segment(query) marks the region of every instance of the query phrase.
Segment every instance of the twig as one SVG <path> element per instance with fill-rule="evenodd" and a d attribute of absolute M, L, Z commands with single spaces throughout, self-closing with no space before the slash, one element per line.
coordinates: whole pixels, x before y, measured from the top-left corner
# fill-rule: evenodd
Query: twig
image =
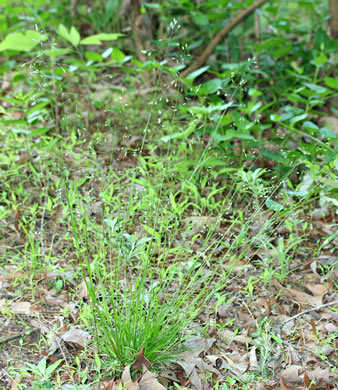
<path fill-rule="evenodd" d="M 218 32 L 204 51 L 196 60 L 192 65 L 183 71 L 180 75 L 180 77 L 185 77 L 205 63 L 205 62 L 212 53 L 217 44 L 228 35 L 230 31 L 243 21 L 243 20 L 247 16 L 253 11 L 265 3 L 270 0 L 257 0 L 257 1 L 237 15 L 233 20 L 220 31 Z"/>
<path fill-rule="evenodd" d="M 289 318 L 283 321 L 277 326 L 276 333 L 277 337 L 281 340 L 282 335 L 281 337 L 282 329 L 285 324 L 293 320 L 311 312 L 320 310 L 326 307 L 337 305 L 338 305 L 338 300 L 331 302 L 315 307 L 308 309 Z M 278 348 L 276 356 L 271 359 L 273 360 L 279 360 L 279 359 L 281 355 L 281 346 L 278 342 L 277 348 Z"/>
<path fill-rule="evenodd" d="M 321 305 L 320 306 L 311 308 L 306 310 L 291 317 L 286 320 L 284 320 L 281 324 L 282 327 L 287 323 L 297 318 L 314 311 L 320 310 L 326 307 L 337 305 L 338 305 L 338 300 L 331 302 Z"/>

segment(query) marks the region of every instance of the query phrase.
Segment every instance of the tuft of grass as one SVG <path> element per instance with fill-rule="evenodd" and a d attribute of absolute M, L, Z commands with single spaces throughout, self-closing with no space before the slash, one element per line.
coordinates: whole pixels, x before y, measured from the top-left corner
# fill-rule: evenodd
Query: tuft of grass
<path fill-rule="evenodd" d="M 204 230 L 205 241 L 196 255 L 189 255 L 189 251 L 176 251 L 172 266 L 168 261 L 168 257 L 162 255 L 158 268 L 153 266 L 152 261 L 157 255 L 163 241 L 169 252 L 171 240 L 166 238 L 167 221 L 158 217 L 159 209 L 155 210 L 153 228 L 147 228 L 146 232 L 149 236 L 139 239 L 128 233 L 128 216 L 121 218 L 121 208 L 116 219 L 102 217 L 102 225 L 92 221 L 79 200 L 80 196 L 74 186 L 68 198 L 68 205 L 79 264 L 82 264 L 82 274 L 87 286 L 90 304 L 82 309 L 82 319 L 93 334 L 100 353 L 105 355 L 110 368 L 120 370 L 124 366 L 133 362 L 140 350 L 144 348 L 145 357 L 153 364 L 163 363 L 174 359 L 184 348 L 184 341 L 193 335 L 192 322 L 207 308 L 210 300 L 217 298 L 219 292 L 225 289 L 229 278 L 238 263 L 256 244 L 257 237 L 249 236 L 248 230 L 253 220 L 262 213 L 266 198 L 262 199 L 251 216 L 244 221 L 243 214 L 249 209 L 249 205 L 230 225 L 224 232 L 224 236 L 233 231 L 235 226 L 239 224 L 239 231 L 228 246 L 223 257 L 216 260 L 214 253 L 224 239 L 214 234 L 216 222 Z M 257 235 L 269 239 L 276 231 L 282 220 L 295 210 L 291 208 L 282 216 L 277 214 L 264 223 Z M 128 201 L 128 209 L 133 211 L 135 207 L 134 203 L 143 202 L 131 194 Z M 230 198 L 223 201 L 223 209 L 227 209 L 226 205 L 237 193 L 238 184 L 236 180 L 233 184 L 234 191 Z M 162 193 L 154 195 L 154 202 L 160 205 L 160 198 L 166 196 Z M 182 213 L 177 213 L 176 227 L 182 222 Z M 92 241 L 91 232 L 96 233 L 96 242 Z M 286 266 L 285 261 L 280 260 L 281 266 Z M 278 189 L 273 188 L 270 196 Z M 242 179 L 239 174 L 235 180 Z"/>
<path fill-rule="evenodd" d="M 132 245 L 124 239 L 127 233 L 115 232 L 114 237 L 116 246 L 113 258 L 108 266 L 103 262 L 104 252 L 98 253 L 95 261 L 90 261 L 88 236 L 84 239 L 86 247 L 85 253 L 81 250 L 78 226 L 73 212 L 71 216 L 78 256 L 84 259 L 83 276 L 87 276 L 86 281 L 90 302 L 82 311 L 82 318 L 95 337 L 95 342 L 100 352 L 105 354 L 108 358 L 110 366 L 120 370 L 124 365 L 134 361 L 141 348 L 144 348 L 145 357 L 154 364 L 169 361 L 184 349 L 183 345 L 184 340 L 191 336 L 192 332 L 188 331 L 189 325 L 196 317 L 205 303 L 211 296 L 210 286 L 202 286 L 202 281 L 207 281 L 199 268 L 195 271 L 190 267 L 178 277 L 178 273 L 171 268 L 162 268 L 158 271 L 153 271 L 149 259 L 148 241 L 152 246 L 151 237 L 140 240 Z M 136 262 L 140 265 L 132 269 L 131 264 Z"/>

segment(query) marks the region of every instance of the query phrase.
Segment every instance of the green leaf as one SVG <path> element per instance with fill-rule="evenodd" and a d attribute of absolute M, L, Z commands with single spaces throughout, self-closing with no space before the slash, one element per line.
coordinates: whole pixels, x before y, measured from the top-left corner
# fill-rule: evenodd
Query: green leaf
<path fill-rule="evenodd" d="M 233 61 L 237 63 L 240 59 L 241 51 L 240 53 L 240 48 L 239 37 L 235 34 L 233 33 L 229 35 L 229 43 L 230 55 Z"/>
<path fill-rule="evenodd" d="M 326 85 L 331 88 L 338 89 L 338 78 L 326 77 L 324 79 Z"/>
<path fill-rule="evenodd" d="M 322 46 L 324 48 L 328 48 L 330 45 L 330 39 L 326 32 L 320 27 L 316 32 L 314 37 L 314 41 L 316 49 L 321 50 Z"/>
<path fill-rule="evenodd" d="M 197 24 L 203 26 L 204 26 L 208 25 L 209 21 L 208 16 L 205 14 L 198 12 L 196 12 L 193 16 L 193 21 Z"/>
<path fill-rule="evenodd" d="M 85 56 L 88 61 L 99 62 L 101 62 L 103 60 L 103 56 L 98 53 L 95 52 L 85 51 Z"/>
<path fill-rule="evenodd" d="M 262 102 L 258 102 L 254 104 L 251 104 L 251 101 L 248 106 L 249 112 L 251 114 L 258 110 L 262 105 Z"/>
<path fill-rule="evenodd" d="M 30 136 L 32 137 L 39 136 L 48 132 L 49 130 L 50 132 L 50 128 L 38 128 L 40 129 L 36 129 L 31 132 Z"/>
<path fill-rule="evenodd" d="M 300 115 L 294 116 L 294 117 L 290 119 L 290 123 L 293 124 L 294 124 L 298 122 L 303 120 L 303 119 L 307 118 L 308 114 L 307 116 L 307 113 L 305 113 Z"/>
<path fill-rule="evenodd" d="M 308 129 L 318 131 L 319 129 L 319 128 L 316 124 L 311 121 L 305 121 L 303 124 L 304 127 Z"/>
<path fill-rule="evenodd" d="M 99 33 L 101 34 L 96 34 L 85 38 L 80 41 L 81 44 L 86 45 L 99 45 L 103 42 L 101 41 L 112 41 L 117 39 L 122 36 L 123 36 L 123 34 L 117 33 L 105 34 L 107 33 Z"/>
<path fill-rule="evenodd" d="M 272 55 L 276 60 L 286 56 L 290 53 L 293 47 L 293 45 L 291 44 L 283 46 L 282 47 L 277 49 L 272 52 Z"/>
<path fill-rule="evenodd" d="M 46 150 L 49 152 L 55 147 L 59 140 L 59 139 L 55 137 L 56 138 L 52 138 L 46 146 Z"/>
<path fill-rule="evenodd" d="M 16 119 L 18 120 L 13 119 L 15 120 L 9 120 L 3 119 L 5 120 L 0 120 L 0 124 L 1 123 L 8 125 L 26 125 L 26 121 L 24 120 Z"/>
<path fill-rule="evenodd" d="M 61 49 L 54 47 L 56 46 L 51 46 L 53 47 L 49 50 L 46 50 L 42 52 L 44 55 L 49 56 L 49 57 L 54 59 L 58 57 L 63 56 L 66 54 L 67 54 L 73 50 L 69 48 Z"/>
<path fill-rule="evenodd" d="M 180 138 L 186 138 L 192 133 L 195 131 L 197 123 L 198 123 L 197 120 L 195 120 L 191 122 L 187 130 L 183 132 L 171 134 L 172 135 L 165 136 L 161 138 L 161 141 L 165 142 L 165 143 L 173 139 Z"/>
<path fill-rule="evenodd" d="M 275 122 L 279 122 L 282 118 L 281 115 L 271 114 L 270 117 L 271 120 Z"/>
<path fill-rule="evenodd" d="M 75 184 L 76 188 L 80 188 L 88 179 L 87 175 L 86 177 L 84 177 L 81 179 L 75 182 Z"/>
<path fill-rule="evenodd" d="M 144 3 L 144 6 L 149 8 L 156 9 L 160 9 L 161 5 L 160 7 L 160 4 L 156 3 L 150 3 L 146 2 L 148 3 Z"/>
<path fill-rule="evenodd" d="M 142 224 L 143 227 L 147 233 L 155 237 L 156 238 L 160 238 L 160 234 L 155 230 L 152 227 Z"/>
<path fill-rule="evenodd" d="M 233 106 L 233 102 L 231 102 L 221 105 L 211 106 L 207 107 L 203 106 L 193 106 L 188 108 L 188 111 L 192 114 L 197 114 L 195 115 L 202 114 L 209 114 L 215 111 L 221 111 L 226 110 L 230 107 Z"/>
<path fill-rule="evenodd" d="M 111 18 L 113 14 L 117 12 L 118 10 L 119 4 L 119 0 L 108 0 L 106 3 L 104 19 L 104 24 L 106 25 Z"/>
<path fill-rule="evenodd" d="M 37 364 L 36 368 L 40 374 L 42 374 L 44 377 L 46 374 L 47 361 L 44 357 L 43 360 L 42 358 L 38 364 Z"/>
<path fill-rule="evenodd" d="M 254 97 L 258 97 L 262 95 L 262 92 L 257 90 L 258 89 L 253 88 L 250 88 L 248 92 L 249 96 Z"/>
<path fill-rule="evenodd" d="M 311 175 L 314 179 L 328 186 L 333 188 L 338 189 L 338 180 L 327 179 L 327 178 L 314 175 Z"/>
<path fill-rule="evenodd" d="M 326 53 L 321 53 L 320 56 L 316 57 L 314 60 L 315 64 L 319 66 L 322 65 L 326 63 L 328 59 L 326 55 L 324 54 Z"/>
<path fill-rule="evenodd" d="M 195 79 L 197 77 L 202 74 L 207 70 L 209 69 L 209 66 L 204 66 L 191 73 L 187 76 L 186 75 L 186 79 L 191 80 Z"/>
<path fill-rule="evenodd" d="M 309 83 L 304 83 L 304 85 L 305 85 L 311 90 L 317 93 L 324 93 L 328 90 L 327 89 L 321 86 L 315 84 Z"/>
<path fill-rule="evenodd" d="M 215 132 L 212 134 L 212 138 L 217 142 L 222 142 L 229 141 L 235 138 L 243 139 L 248 140 L 255 140 L 255 137 L 247 133 L 242 132 L 234 130 L 230 130 L 226 131 L 225 135 L 220 134 Z"/>
<path fill-rule="evenodd" d="M 281 204 L 277 202 L 270 200 L 272 199 L 267 199 L 266 202 L 266 206 L 270 209 L 274 211 L 279 212 L 283 210 L 284 208 L 285 207 Z"/>
<path fill-rule="evenodd" d="M 220 123 L 220 125 L 225 126 L 230 125 L 228 124 L 232 123 L 232 117 L 230 113 L 229 113 L 225 115 L 221 118 Z"/>
<path fill-rule="evenodd" d="M 320 129 L 320 132 L 319 130 L 321 136 L 325 139 L 333 139 L 337 138 L 336 134 L 331 130 L 327 128 L 324 127 Z"/>
<path fill-rule="evenodd" d="M 63 359 L 61 359 L 49 365 L 46 369 L 46 376 L 49 377 L 55 370 L 63 361 Z"/>
<path fill-rule="evenodd" d="M 6 50 L 29 51 L 33 49 L 36 46 L 42 41 L 48 37 L 43 37 L 39 32 L 32 30 L 28 30 L 23 32 L 18 32 L 7 35 L 5 39 L 0 43 L 0 52 Z"/>
<path fill-rule="evenodd" d="M 206 82 L 201 85 L 199 91 L 198 89 L 198 94 L 199 96 L 213 94 L 219 90 L 222 86 L 223 81 L 221 79 L 217 78 L 216 78 Z"/>
<path fill-rule="evenodd" d="M 279 38 L 273 38 L 267 39 L 264 43 L 257 45 L 256 46 L 256 50 L 260 52 L 268 49 L 271 49 L 283 46 L 284 43 L 288 41 L 288 38 L 281 37 Z"/>
<path fill-rule="evenodd" d="M 23 134 L 30 135 L 30 130 L 26 129 L 12 128 L 11 131 L 16 134 Z"/>
<path fill-rule="evenodd" d="M 112 55 L 111 53 L 111 58 L 115 61 L 120 63 L 124 60 L 126 56 L 121 50 L 117 48 L 113 48 Z"/>
<path fill-rule="evenodd" d="M 284 163 L 286 162 L 284 157 L 278 154 L 272 152 L 268 150 L 262 148 L 260 151 L 263 156 L 270 160 L 271 160 L 275 161 L 279 163 Z"/>
<path fill-rule="evenodd" d="M 77 47 L 79 43 L 81 38 L 80 35 L 74 26 L 71 27 L 70 31 L 68 31 L 66 27 L 62 24 L 60 24 L 58 28 L 58 34 L 66 40 L 70 42 L 74 47 Z"/>

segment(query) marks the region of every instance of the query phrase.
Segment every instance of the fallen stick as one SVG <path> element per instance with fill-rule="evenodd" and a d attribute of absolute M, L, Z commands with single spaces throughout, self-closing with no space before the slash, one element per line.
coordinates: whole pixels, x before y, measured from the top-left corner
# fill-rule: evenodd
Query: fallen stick
<path fill-rule="evenodd" d="M 284 320 L 281 324 L 282 327 L 288 322 L 293 320 L 304 315 L 314 311 L 320 310 L 323 308 L 331 306 L 338 305 L 338 300 L 336 301 L 330 302 L 319 306 L 308 309 L 291 317 L 286 320 Z"/>
<path fill-rule="evenodd" d="M 183 71 L 180 75 L 180 77 L 185 77 L 192 72 L 201 67 L 212 53 L 217 44 L 228 35 L 231 30 L 241 23 L 243 19 L 247 16 L 253 11 L 265 3 L 270 0 L 257 0 L 257 1 L 237 15 L 233 20 L 220 31 L 218 32 L 204 51 L 196 60 L 192 65 Z"/>
<path fill-rule="evenodd" d="M 282 341 L 282 330 L 285 324 L 293 320 L 311 312 L 320 310 L 326 307 L 337 305 L 338 305 L 338 300 L 331 302 L 315 307 L 308 309 L 297 314 L 281 322 L 279 326 L 277 327 L 276 332 L 277 337 Z M 278 360 L 281 356 L 282 351 L 281 350 L 281 344 L 277 343 L 277 355 L 270 360 Z"/>

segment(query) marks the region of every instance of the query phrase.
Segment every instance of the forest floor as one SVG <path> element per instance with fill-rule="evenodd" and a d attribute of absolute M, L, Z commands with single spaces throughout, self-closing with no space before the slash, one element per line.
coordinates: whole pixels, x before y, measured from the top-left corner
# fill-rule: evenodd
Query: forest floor
<path fill-rule="evenodd" d="M 221 154 L 204 139 L 173 139 L 169 148 L 161 139 L 168 129 L 185 126 L 174 109 L 160 102 L 131 94 L 124 94 L 122 98 L 113 97 L 110 111 L 100 107 L 83 109 L 87 103 L 78 101 L 78 111 L 66 115 L 68 101 L 63 101 L 60 115 L 69 121 L 64 128 L 73 129 L 53 137 L 31 137 L 1 130 L 0 269 L 0 389 L 123 389 L 174 389 L 337 389 L 337 274 L 337 239 L 334 209 L 318 199 L 296 203 L 292 213 L 285 216 L 265 206 L 266 193 L 274 193 L 274 200 L 281 196 L 282 178 L 271 184 L 265 178 L 249 186 L 243 175 L 238 175 L 235 160 L 227 159 L 223 168 L 208 163 L 197 165 L 211 156 L 221 159 Z M 153 276 L 162 268 L 173 269 L 180 276 L 193 260 L 204 273 L 218 267 L 218 283 L 224 277 L 224 289 L 214 294 L 189 326 L 195 335 L 187 341 L 189 349 L 161 367 L 147 368 L 155 377 L 145 380 L 145 372 L 130 382 L 118 382 L 118 375 L 104 365 L 105 356 L 98 355 L 92 331 L 85 326 L 86 307 L 90 306 L 90 296 L 74 240 L 70 209 L 74 206 L 80 237 L 87 233 L 86 246 L 92 260 L 104 247 L 110 260 L 118 256 L 106 236 L 106 231 L 118 222 L 130 272 L 137 275 L 142 258 L 134 249 L 151 240 L 152 246 L 148 253 Z M 299 177 L 295 172 L 288 174 L 287 180 L 306 183 L 306 174 Z M 139 362 L 146 364 L 141 350 Z M 15 120 L 21 120 L 17 111 Z"/>

